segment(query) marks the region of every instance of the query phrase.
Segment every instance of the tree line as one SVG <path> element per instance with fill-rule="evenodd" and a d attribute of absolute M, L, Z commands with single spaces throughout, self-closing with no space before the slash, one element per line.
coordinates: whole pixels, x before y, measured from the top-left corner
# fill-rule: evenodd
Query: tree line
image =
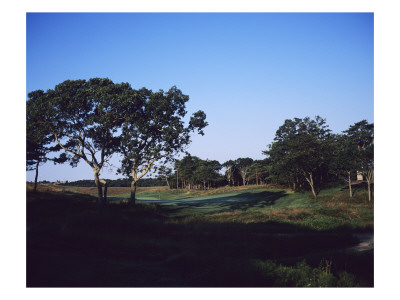
<path fill-rule="evenodd" d="M 298 118 L 285 120 L 284 124 L 279 127 L 273 141 L 263 153 L 267 156 L 271 167 L 271 176 L 274 181 L 288 184 L 295 191 L 303 189 L 310 189 L 315 199 L 322 188 L 330 183 L 345 180 L 348 184 L 350 197 L 352 197 L 351 183 L 356 179 L 357 174 L 361 174 L 367 182 L 369 201 L 372 197 L 371 186 L 374 174 L 374 125 L 363 120 L 352 125 L 340 134 L 332 134 L 325 120 L 317 115 L 314 120 L 308 117 L 302 119 Z"/>
<path fill-rule="evenodd" d="M 298 118 L 285 120 L 283 125 L 279 127 L 272 143 L 262 153 L 267 157 L 262 160 L 254 160 L 250 158 L 240 158 L 220 163 L 214 160 L 203 160 L 195 156 L 188 155 L 167 167 L 163 166 L 159 170 L 159 178 L 163 178 L 171 188 L 192 189 L 206 189 L 228 185 L 233 186 L 244 186 L 250 184 L 260 185 L 268 183 L 286 185 L 295 192 L 311 191 L 316 200 L 321 189 L 330 185 L 344 182 L 348 183 L 349 197 L 353 196 L 352 185 L 357 179 L 357 175 L 361 175 L 367 183 L 369 201 L 372 197 L 371 186 L 374 174 L 374 125 L 363 120 L 352 125 L 340 134 L 333 134 L 323 118 L 316 116 L 314 120 L 308 117 L 302 119 Z M 224 175 L 220 174 L 222 169 Z"/>
<path fill-rule="evenodd" d="M 254 160 L 250 158 L 239 158 L 235 160 L 229 160 L 222 164 L 216 160 L 203 159 L 189 154 L 181 159 L 176 159 L 175 162 L 168 167 L 164 165 L 158 169 L 158 178 L 163 179 L 170 188 L 187 189 L 203 189 L 203 190 L 225 186 L 238 186 L 251 184 L 255 184 L 259 185 L 268 183 L 269 179 L 269 173 L 270 167 L 267 160 Z"/>
<path fill-rule="evenodd" d="M 204 128 L 208 125 L 205 113 L 200 110 L 192 114 L 186 126 L 184 120 L 187 113 L 185 105 L 190 98 L 174 86 L 166 92 L 162 90 L 154 92 L 145 88 L 135 90 L 127 83 L 116 84 L 106 78 L 93 78 L 89 80 L 68 80 L 45 92 L 41 90 L 34 91 L 28 94 L 27 109 L 27 170 L 36 170 L 35 185 L 36 190 L 39 165 L 49 160 L 55 163 L 68 163 L 73 167 L 83 161 L 90 166 L 94 174 L 94 182 L 98 190 L 98 204 L 104 204 L 107 200 L 103 190 L 108 182 L 100 177 L 102 169 L 109 164 L 113 155 L 118 156 L 120 164 L 117 169 L 117 174 L 121 174 L 129 178 L 131 190 L 130 204 L 134 204 L 136 188 L 140 179 L 150 172 L 157 172 L 159 181 L 164 181 L 170 188 L 189 189 L 208 189 L 228 185 L 233 186 L 255 184 L 277 183 L 287 185 L 295 191 L 310 190 L 316 200 L 320 190 L 330 184 L 345 180 L 348 184 L 350 197 L 352 197 L 351 185 L 358 174 L 362 174 L 367 181 L 370 201 L 372 196 L 371 187 L 374 174 L 374 125 L 363 120 L 352 125 L 340 134 L 333 134 L 324 119 L 317 115 L 314 119 L 308 117 L 288 119 L 277 130 L 273 142 L 262 152 L 267 158 L 260 160 L 254 160 L 248 157 L 229 160 L 223 163 L 190 155 L 186 150 L 191 141 L 190 137 L 192 133 L 204 134 Z M 181 159 L 176 159 L 177 155 L 183 152 L 187 155 Z"/>

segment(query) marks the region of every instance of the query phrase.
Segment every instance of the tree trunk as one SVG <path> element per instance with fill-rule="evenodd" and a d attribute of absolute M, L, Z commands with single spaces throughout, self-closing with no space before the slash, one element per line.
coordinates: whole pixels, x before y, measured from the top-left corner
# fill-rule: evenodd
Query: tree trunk
<path fill-rule="evenodd" d="M 36 165 L 36 172 L 35 177 L 34 190 L 32 191 L 36 192 L 37 190 L 38 173 L 39 164 L 40 162 L 38 158 Z"/>
<path fill-rule="evenodd" d="M 352 191 L 351 182 L 351 178 L 350 174 L 352 173 L 348 172 L 348 178 L 349 188 L 350 198 L 352 198 Z"/>
<path fill-rule="evenodd" d="M 308 172 L 307 174 L 304 172 L 305 177 L 311 188 L 312 193 L 316 201 L 317 199 L 317 195 L 314 188 L 314 183 L 312 175 L 312 172 Z"/>
<path fill-rule="evenodd" d="M 131 183 L 131 193 L 130 197 L 129 204 L 133 206 L 136 204 L 136 200 L 135 196 L 136 192 L 136 181 L 133 180 Z"/>
<path fill-rule="evenodd" d="M 177 173 L 175 174 L 177 174 L 176 178 L 177 184 L 177 189 L 179 189 L 179 177 L 178 179 L 179 175 L 179 169 L 177 169 Z"/>
<path fill-rule="evenodd" d="M 103 195 L 104 204 L 108 204 L 107 199 L 107 184 L 106 180 L 100 180 L 100 183 L 104 184 L 104 197 Z"/>
<path fill-rule="evenodd" d="M 98 204 L 101 205 L 103 204 L 103 196 L 101 183 L 99 177 L 99 172 L 95 171 L 94 172 L 95 182 L 98 192 Z"/>
<path fill-rule="evenodd" d="M 256 168 L 256 185 L 258 185 L 258 172 Z"/>
<path fill-rule="evenodd" d="M 366 178 L 367 179 L 368 191 L 368 198 L 370 202 L 372 200 L 372 196 L 371 187 L 370 187 L 373 176 L 374 169 L 373 171 L 373 169 L 369 169 L 371 170 L 368 170 Z"/>
<path fill-rule="evenodd" d="M 167 185 L 169 189 L 171 188 L 169 182 L 168 181 L 168 177 L 166 176 L 165 178 Z"/>
<path fill-rule="evenodd" d="M 368 180 L 367 180 L 368 186 L 368 198 L 370 202 L 371 200 L 372 197 L 371 196 L 370 181 Z"/>
<path fill-rule="evenodd" d="M 315 199 L 316 201 L 317 199 L 317 195 L 314 188 L 314 186 L 312 183 L 311 188 L 312 192 Z"/>

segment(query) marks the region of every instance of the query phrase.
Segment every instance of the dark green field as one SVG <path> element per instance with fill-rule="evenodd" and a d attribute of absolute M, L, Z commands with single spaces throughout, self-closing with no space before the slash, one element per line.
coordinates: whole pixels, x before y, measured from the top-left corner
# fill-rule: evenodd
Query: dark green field
<path fill-rule="evenodd" d="M 363 238 L 373 238 L 373 202 L 368 202 L 366 191 L 362 185 L 357 185 L 353 199 L 349 199 L 346 190 L 340 187 L 323 190 L 315 201 L 309 193 L 290 193 L 282 189 L 252 186 L 247 188 L 223 188 L 209 191 L 143 190 L 137 193 L 138 203 L 134 208 L 127 206 L 128 189 L 119 195 L 112 194 L 108 207 L 98 207 L 91 195 L 77 194 L 69 191 L 43 190 L 35 194 L 27 190 L 27 287 L 236 287 L 337 286 L 342 287 L 373 286 L 373 247 L 355 248 Z"/>

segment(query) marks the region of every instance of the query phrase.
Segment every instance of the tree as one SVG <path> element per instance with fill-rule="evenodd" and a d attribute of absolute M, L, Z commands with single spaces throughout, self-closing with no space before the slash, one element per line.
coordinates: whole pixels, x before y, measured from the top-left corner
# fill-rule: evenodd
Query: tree
<path fill-rule="evenodd" d="M 254 181 L 255 184 L 258 185 L 266 182 L 270 174 L 270 170 L 271 168 L 269 164 L 267 159 L 263 159 L 265 160 L 256 160 L 250 165 L 249 170 L 249 181 Z"/>
<path fill-rule="evenodd" d="M 106 181 L 100 179 L 100 173 L 102 169 L 116 150 L 119 144 L 119 138 L 117 134 L 118 125 L 122 122 L 119 118 L 120 108 L 118 104 L 129 96 L 129 92 L 131 88 L 128 83 L 114 84 L 110 79 L 98 78 L 93 78 L 88 81 L 82 80 L 68 80 L 56 86 L 54 90 L 50 90 L 47 92 L 50 104 L 47 112 L 48 119 L 47 123 L 58 145 L 65 151 L 59 158 L 59 160 L 69 161 L 72 166 L 76 166 L 82 159 L 93 169 L 95 182 L 98 190 L 98 204 L 106 203 Z M 105 184 L 104 199 L 101 183 Z"/>
<path fill-rule="evenodd" d="M 51 147 L 50 145 L 54 138 L 49 130 L 43 123 L 43 112 L 46 111 L 47 103 L 46 95 L 43 90 L 37 90 L 28 94 L 29 99 L 26 104 L 26 167 L 27 171 L 35 170 L 34 193 L 37 189 L 37 185 L 39 169 L 39 165 L 44 163 L 48 160 L 47 153 L 58 150 L 57 147 Z"/>
<path fill-rule="evenodd" d="M 225 175 L 227 179 L 229 185 L 231 185 L 231 181 L 233 187 L 235 184 L 235 175 L 238 171 L 234 161 L 233 160 L 229 160 L 222 164 L 222 165 L 225 169 Z"/>
<path fill-rule="evenodd" d="M 195 171 L 195 178 L 203 183 L 203 189 L 206 190 L 206 184 L 208 181 L 208 184 L 212 181 L 216 180 L 219 176 L 218 170 L 219 171 L 220 170 L 222 166 L 221 165 L 218 161 L 214 160 L 210 160 L 206 159 L 208 160 L 200 160 L 197 167 Z"/>
<path fill-rule="evenodd" d="M 201 159 L 195 156 L 188 154 L 180 160 L 176 160 L 175 167 L 180 170 L 179 171 L 179 175 L 182 181 L 182 188 L 186 188 L 191 189 L 194 185 L 196 183 L 198 174 L 196 174 L 196 170 L 200 167 L 201 163 Z"/>
<path fill-rule="evenodd" d="M 170 184 L 168 179 L 171 177 L 172 173 L 172 169 L 163 165 L 158 168 L 158 179 L 163 180 L 165 180 L 169 189 L 170 187 L 171 189 Z"/>
<path fill-rule="evenodd" d="M 368 190 L 368 198 L 370 202 L 372 198 L 371 185 L 374 178 L 374 123 L 368 123 L 365 119 L 350 126 L 348 130 L 345 131 L 354 147 L 357 149 L 356 153 L 356 157 L 357 167 L 363 174 L 367 180 Z"/>
<path fill-rule="evenodd" d="M 349 191 L 349 195 L 351 199 L 353 195 L 351 182 L 352 184 L 352 174 L 356 173 L 358 168 L 357 163 L 357 158 L 358 152 L 356 143 L 346 134 L 345 134 L 335 136 L 335 150 L 333 164 L 333 168 L 338 172 L 339 176 L 343 176 L 345 181 L 348 183 Z"/>
<path fill-rule="evenodd" d="M 277 131 L 273 143 L 269 146 L 269 150 L 262 152 L 267 155 L 271 160 L 273 171 L 284 176 L 286 180 L 294 185 L 294 190 L 296 190 L 296 183 L 300 183 L 300 179 L 304 179 L 309 185 L 315 200 L 318 193 L 317 187 L 321 184 L 323 178 L 328 172 L 328 168 L 331 158 L 331 147 L 332 143 L 329 131 L 326 121 L 317 115 L 314 121 L 307 117 L 303 119 L 296 118 L 293 120 L 285 120 L 284 124 Z"/>
<path fill-rule="evenodd" d="M 243 184 L 244 187 L 248 182 L 248 172 L 250 167 L 253 162 L 253 159 L 249 158 L 239 158 L 235 160 L 235 164 L 242 178 Z"/>
<path fill-rule="evenodd" d="M 190 133 L 196 131 L 203 136 L 203 128 L 207 126 L 206 117 L 205 113 L 200 110 L 192 115 L 187 126 L 185 126 L 183 120 L 186 115 L 185 105 L 189 98 L 188 96 L 183 94 L 178 88 L 172 87 L 167 93 L 162 90 L 156 92 L 143 88 L 137 91 L 132 91 L 129 100 L 120 102 L 122 109 L 120 112 L 120 117 L 123 121 L 121 129 L 121 135 L 119 151 L 122 155 L 121 166 L 118 171 L 131 177 L 131 191 L 130 204 L 135 205 L 136 184 L 142 177 L 150 171 L 155 162 L 165 160 L 171 159 L 173 155 L 183 151 L 190 143 Z"/>

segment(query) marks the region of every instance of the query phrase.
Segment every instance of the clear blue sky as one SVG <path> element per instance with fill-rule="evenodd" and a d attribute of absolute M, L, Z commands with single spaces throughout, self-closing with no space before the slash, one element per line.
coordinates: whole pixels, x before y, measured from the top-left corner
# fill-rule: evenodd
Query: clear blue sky
<path fill-rule="evenodd" d="M 209 124 L 204 136 L 195 136 L 188 152 L 203 159 L 215 159 L 221 162 L 240 157 L 265 158 L 261 152 L 271 143 L 278 128 L 286 119 L 320 116 L 325 117 L 333 132 L 341 132 L 354 123 L 363 119 L 374 122 L 374 17 L 372 13 L 289 13 L 223 13 L 185 13 L 177 14 L 155 13 L 96 14 L 28 13 L 27 19 L 27 93 L 38 89 L 47 90 L 68 79 L 88 79 L 94 77 L 107 77 L 116 82 L 128 82 L 135 88 L 145 87 L 155 90 L 162 89 L 166 90 L 175 85 L 191 97 L 187 106 L 189 113 L 202 109 L 206 112 Z M 40 168 L 39 180 L 65 180 L 92 179 L 93 175 L 89 166 L 82 162 L 79 167 L 57 166 L 47 163 Z M 117 178 L 112 170 L 105 170 L 102 175 L 106 178 Z M 27 180 L 34 180 L 34 172 L 27 172 Z"/>

